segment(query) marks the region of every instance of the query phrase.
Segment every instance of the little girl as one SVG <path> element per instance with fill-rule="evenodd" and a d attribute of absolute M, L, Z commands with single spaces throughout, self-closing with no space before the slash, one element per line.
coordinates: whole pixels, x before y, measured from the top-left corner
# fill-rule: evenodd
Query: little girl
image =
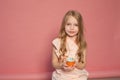
<path fill-rule="evenodd" d="M 83 24 L 82 17 L 79 12 L 72 10 L 70 11 L 68 11 L 65 15 L 62 22 L 60 31 L 59 36 L 52 41 L 53 46 L 52 59 L 52 64 L 55 69 L 55 70 L 52 75 L 52 80 L 87 80 L 88 76 L 88 72 L 84 69 L 86 64 L 86 49 L 87 45 L 85 40 L 84 37 L 84 31 L 83 33 L 84 29 Z"/>

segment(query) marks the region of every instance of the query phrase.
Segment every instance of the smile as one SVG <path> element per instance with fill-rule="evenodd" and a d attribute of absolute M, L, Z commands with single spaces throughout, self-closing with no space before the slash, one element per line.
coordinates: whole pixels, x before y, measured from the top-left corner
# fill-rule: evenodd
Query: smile
<path fill-rule="evenodd" d="M 69 31 L 69 33 L 75 33 L 75 31 Z"/>

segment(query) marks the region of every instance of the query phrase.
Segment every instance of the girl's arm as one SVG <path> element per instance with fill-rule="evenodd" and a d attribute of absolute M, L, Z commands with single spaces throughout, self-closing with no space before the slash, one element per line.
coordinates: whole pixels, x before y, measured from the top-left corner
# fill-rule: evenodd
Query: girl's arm
<path fill-rule="evenodd" d="M 86 50 L 84 50 L 83 55 L 83 62 L 77 62 L 75 67 L 79 69 L 84 69 L 86 65 Z"/>
<path fill-rule="evenodd" d="M 55 52 L 55 49 L 57 48 L 53 47 L 52 54 L 52 64 L 55 69 L 59 69 L 62 68 L 62 61 L 59 61 L 58 57 Z"/>

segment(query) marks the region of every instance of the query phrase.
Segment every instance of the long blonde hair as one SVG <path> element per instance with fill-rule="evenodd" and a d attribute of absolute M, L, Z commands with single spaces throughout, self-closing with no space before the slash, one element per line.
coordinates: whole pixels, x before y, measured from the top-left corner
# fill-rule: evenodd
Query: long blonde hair
<path fill-rule="evenodd" d="M 67 35 L 65 31 L 65 26 L 69 17 L 70 16 L 74 17 L 78 22 L 79 31 L 78 32 L 76 40 L 76 44 L 78 45 L 78 49 L 77 54 L 79 58 L 79 62 L 83 62 L 83 58 L 84 54 L 83 53 L 87 46 L 86 42 L 84 38 L 84 29 L 82 17 L 80 13 L 76 11 L 72 10 L 71 10 L 67 12 L 63 18 L 60 31 L 59 33 L 59 37 L 61 40 L 60 51 L 63 53 L 60 55 L 64 56 L 65 55 L 67 51 L 66 46 L 66 37 Z"/>

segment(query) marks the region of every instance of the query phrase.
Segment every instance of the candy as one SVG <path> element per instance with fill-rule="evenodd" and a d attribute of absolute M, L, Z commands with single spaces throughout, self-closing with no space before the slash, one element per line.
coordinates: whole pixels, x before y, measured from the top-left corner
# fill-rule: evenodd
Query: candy
<path fill-rule="evenodd" d="M 66 65 L 67 63 L 67 65 L 72 67 L 75 63 L 74 58 L 67 58 Z"/>

